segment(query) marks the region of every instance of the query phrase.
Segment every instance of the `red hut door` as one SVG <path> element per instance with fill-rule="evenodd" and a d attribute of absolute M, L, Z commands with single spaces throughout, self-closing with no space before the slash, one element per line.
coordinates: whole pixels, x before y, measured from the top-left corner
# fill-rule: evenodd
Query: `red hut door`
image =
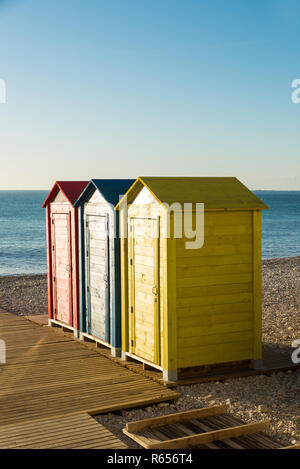
<path fill-rule="evenodd" d="M 52 213 L 52 237 L 53 281 L 53 293 L 54 319 L 68 324 L 72 326 L 73 324 L 72 291 L 72 259 L 71 250 L 70 213 Z"/>

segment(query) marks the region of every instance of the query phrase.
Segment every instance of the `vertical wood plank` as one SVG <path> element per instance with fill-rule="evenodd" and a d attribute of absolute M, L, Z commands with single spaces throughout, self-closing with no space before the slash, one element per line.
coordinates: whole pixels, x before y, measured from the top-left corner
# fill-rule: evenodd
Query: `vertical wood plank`
<path fill-rule="evenodd" d="M 85 290 L 86 286 L 85 271 L 85 238 L 84 215 L 84 203 L 78 209 L 78 226 L 79 240 L 78 244 L 79 256 L 79 327 L 81 332 L 86 332 L 86 301 Z"/>
<path fill-rule="evenodd" d="M 91 333 L 90 325 L 91 323 L 90 300 L 90 269 L 89 262 L 90 256 L 86 253 L 89 253 L 90 248 L 89 244 L 90 238 L 89 228 L 88 223 L 86 215 L 84 220 L 85 228 L 85 249 L 84 253 L 85 265 L 85 271 L 86 287 L 85 298 L 86 302 L 85 307 L 86 314 L 85 316 L 86 328 L 87 333 Z"/>
<path fill-rule="evenodd" d="M 114 295 L 115 299 L 114 308 L 112 308 L 112 346 L 117 348 L 121 348 L 121 278 L 120 247 L 120 213 L 121 212 L 117 211 L 112 214 L 112 216 L 114 215 L 115 222 L 114 233 L 110 234 L 115 237 L 114 238 L 114 290 L 115 294 Z"/>
<path fill-rule="evenodd" d="M 71 209 L 70 211 L 67 218 L 67 228 L 68 226 L 67 233 L 68 236 L 69 262 L 68 266 L 69 270 L 69 319 L 68 323 L 72 326 L 73 326 L 73 274 L 76 282 L 76 272 L 73 272 L 72 246 L 72 230 L 71 213 Z"/>
<path fill-rule="evenodd" d="M 111 286 L 110 277 L 110 237 L 109 222 L 110 222 L 108 213 L 106 213 L 106 252 L 105 261 L 106 265 L 107 285 L 105 297 L 105 319 L 106 325 L 105 323 L 106 342 L 111 343 L 111 319 L 110 296 Z"/>
<path fill-rule="evenodd" d="M 154 252 L 154 273 L 155 285 L 158 292 L 155 299 L 154 324 L 154 359 L 156 364 L 159 365 L 161 364 L 160 343 L 160 216 L 155 223 L 156 225 L 155 229 Z"/>
<path fill-rule="evenodd" d="M 71 226 L 71 250 L 72 268 L 73 302 L 72 321 L 71 325 L 77 330 L 79 329 L 79 289 L 80 285 L 79 280 L 79 252 L 78 223 L 78 219 L 79 213 L 78 208 L 74 208 L 72 207 L 70 212 Z"/>
<path fill-rule="evenodd" d="M 262 357 L 262 271 L 261 248 L 261 210 L 253 210 L 253 360 L 260 360 Z"/>
<path fill-rule="evenodd" d="M 53 302 L 53 285 L 52 262 L 52 241 L 51 218 L 51 207 L 49 203 L 46 207 L 46 224 L 47 246 L 47 272 L 48 294 L 48 315 L 49 319 L 54 319 Z"/>
<path fill-rule="evenodd" d="M 130 264 L 129 268 L 130 276 L 129 275 L 130 281 L 130 301 L 129 303 L 130 339 L 129 349 L 130 353 L 135 353 L 135 294 L 135 279 L 134 248 L 134 241 L 135 237 L 134 228 L 135 230 L 134 223 L 134 219 L 130 219 L 129 224 L 129 260 Z"/>
<path fill-rule="evenodd" d="M 128 242 L 127 235 L 128 237 L 127 228 L 127 210 L 121 205 L 119 209 L 120 231 L 121 267 L 121 344 L 122 352 L 129 352 L 129 334 L 128 313 L 129 315 L 128 306 Z"/>
<path fill-rule="evenodd" d="M 164 273 L 163 278 L 166 279 L 163 289 L 164 295 L 163 326 L 164 329 L 163 334 L 163 368 L 166 370 L 177 370 L 177 336 L 176 313 L 176 240 L 174 237 L 174 213 L 170 212 L 170 237 L 163 240 L 165 246 L 164 267 Z M 168 223 L 167 222 L 164 216 L 164 223 Z"/>
<path fill-rule="evenodd" d="M 51 277 L 52 285 L 52 291 L 53 295 L 52 298 L 53 304 L 53 308 L 52 319 L 56 320 L 57 318 L 57 289 L 56 268 L 56 254 L 54 251 L 56 248 L 55 237 L 55 233 L 54 214 L 51 209 L 51 245 L 52 269 L 52 279 Z"/>

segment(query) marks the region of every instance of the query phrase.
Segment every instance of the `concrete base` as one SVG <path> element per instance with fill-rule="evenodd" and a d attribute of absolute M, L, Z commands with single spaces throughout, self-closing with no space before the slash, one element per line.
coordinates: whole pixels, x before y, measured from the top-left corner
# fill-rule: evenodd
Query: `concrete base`
<path fill-rule="evenodd" d="M 79 332 L 78 337 L 78 339 L 83 341 L 84 339 L 84 335 L 83 337 L 82 332 L 78 331 Z"/>
<path fill-rule="evenodd" d="M 178 374 L 177 370 L 163 370 L 163 380 L 166 381 L 177 381 L 178 379 Z"/>
<path fill-rule="evenodd" d="M 73 334 L 74 332 L 74 337 L 75 339 L 79 339 L 80 337 L 80 331 L 78 330 L 74 330 Z"/>
<path fill-rule="evenodd" d="M 263 360 L 261 359 L 257 360 L 253 360 L 252 365 L 253 369 L 263 369 Z"/>
<path fill-rule="evenodd" d="M 121 357 L 121 348 L 119 347 L 111 347 L 111 355 L 114 357 Z"/>
<path fill-rule="evenodd" d="M 48 317 L 48 326 L 51 327 L 51 321 Z"/>
<path fill-rule="evenodd" d="M 122 361 L 126 361 L 127 360 L 126 353 L 127 352 L 121 351 L 121 359 Z"/>

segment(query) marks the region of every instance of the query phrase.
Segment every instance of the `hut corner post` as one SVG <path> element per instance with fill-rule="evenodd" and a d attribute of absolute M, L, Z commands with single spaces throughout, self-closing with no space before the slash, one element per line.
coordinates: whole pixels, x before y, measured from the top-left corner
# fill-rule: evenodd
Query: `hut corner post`
<path fill-rule="evenodd" d="M 162 241 L 165 244 L 163 260 L 163 278 L 166 279 L 167 286 L 164 290 L 162 301 L 163 301 L 163 351 L 162 355 L 163 377 L 164 381 L 178 381 L 177 358 L 177 350 L 176 309 L 176 240 L 174 237 L 174 213 L 170 212 L 170 238 L 165 237 Z M 168 223 L 163 216 L 163 223 Z"/>
<path fill-rule="evenodd" d="M 85 247 L 85 242 L 84 219 L 84 204 L 78 207 L 78 246 L 79 262 L 78 269 L 79 287 L 79 329 L 78 338 L 82 339 L 82 332 L 86 332 L 86 327 L 85 294 L 85 263 L 84 259 Z"/>
<path fill-rule="evenodd" d="M 262 352 L 262 271 L 261 248 L 261 210 L 254 210 L 253 213 L 253 323 L 253 363 L 252 365 L 255 370 L 263 367 Z"/>
<path fill-rule="evenodd" d="M 119 208 L 120 236 L 120 248 L 121 250 L 120 254 L 121 270 L 121 332 L 121 357 L 123 361 L 126 361 L 126 352 L 129 352 L 129 336 L 128 313 L 128 257 L 127 226 L 127 209 L 121 204 Z"/>
<path fill-rule="evenodd" d="M 72 240 L 71 244 L 72 248 L 72 257 L 74 265 L 72 283 L 73 281 L 73 321 L 72 325 L 74 328 L 74 337 L 79 338 L 80 330 L 79 332 L 80 327 L 79 323 L 80 319 L 79 317 L 80 311 L 80 287 L 79 274 L 80 276 L 79 268 L 80 264 L 79 255 L 80 236 L 79 235 L 79 221 L 78 217 L 79 215 L 78 208 L 73 207 L 71 211 L 71 215 L 73 223 L 71 228 L 72 230 Z"/>
<path fill-rule="evenodd" d="M 47 204 L 46 209 L 46 223 L 47 245 L 47 271 L 48 293 L 48 321 L 54 319 L 53 310 L 53 292 L 52 287 L 53 289 L 52 280 L 52 243 L 51 238 L 52 234 L 51 227 L 50 204 Z"/>
<path fill-rule="evenodd" d="M 119 222 L 120 214 L 117 210 L 114 217 L 115 219 L 114 234 L 114 283 L 115 299 L 114 306 L 112 309 L 112 335 L 111 333 L 112 345 L 111 352 L 112 356 L 117 357 L 121 357 L 121 280 L 120 245 L 120 237 L 119 235 L 120 231 Z"/>

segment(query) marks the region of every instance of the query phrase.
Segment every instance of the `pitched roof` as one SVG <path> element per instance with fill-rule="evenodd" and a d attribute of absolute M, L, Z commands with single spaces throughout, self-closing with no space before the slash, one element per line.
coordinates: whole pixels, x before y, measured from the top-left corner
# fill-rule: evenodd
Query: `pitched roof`
<path fill-rule="evenodd" d="M 71 204 L 73 205 L 76 200 L 81 193 L 87 185 L 89 181 L 56 181 L 43 204 L 43 207 L 46 207 L 50 203 L 51 203 L 56 196 L 59 191 L 61 190 Z"/>
<path fill-rule="evenodd" d="M 107 202 L 115 206 L 118 204 L 120 197 L 124 195 L 132 185 L 135 180 L 127 179 L 92 179 L 74 203 L 74 207 L 76 207 L 87 201 L 94 192 L 96 190 L 98 190 Z"/>
<path fill-rule="evenodd" d="M 132 202 L 143 187 L 147 187 L 156 199 L 161 203 L 168 203 L 169 205 L 176 202 L 183 203 L 205 203 L 205 209 L 267 209 L 268 207 L 252 192 L 235 177 L 139 177 L 127 193 L 128 203 Z"/>

